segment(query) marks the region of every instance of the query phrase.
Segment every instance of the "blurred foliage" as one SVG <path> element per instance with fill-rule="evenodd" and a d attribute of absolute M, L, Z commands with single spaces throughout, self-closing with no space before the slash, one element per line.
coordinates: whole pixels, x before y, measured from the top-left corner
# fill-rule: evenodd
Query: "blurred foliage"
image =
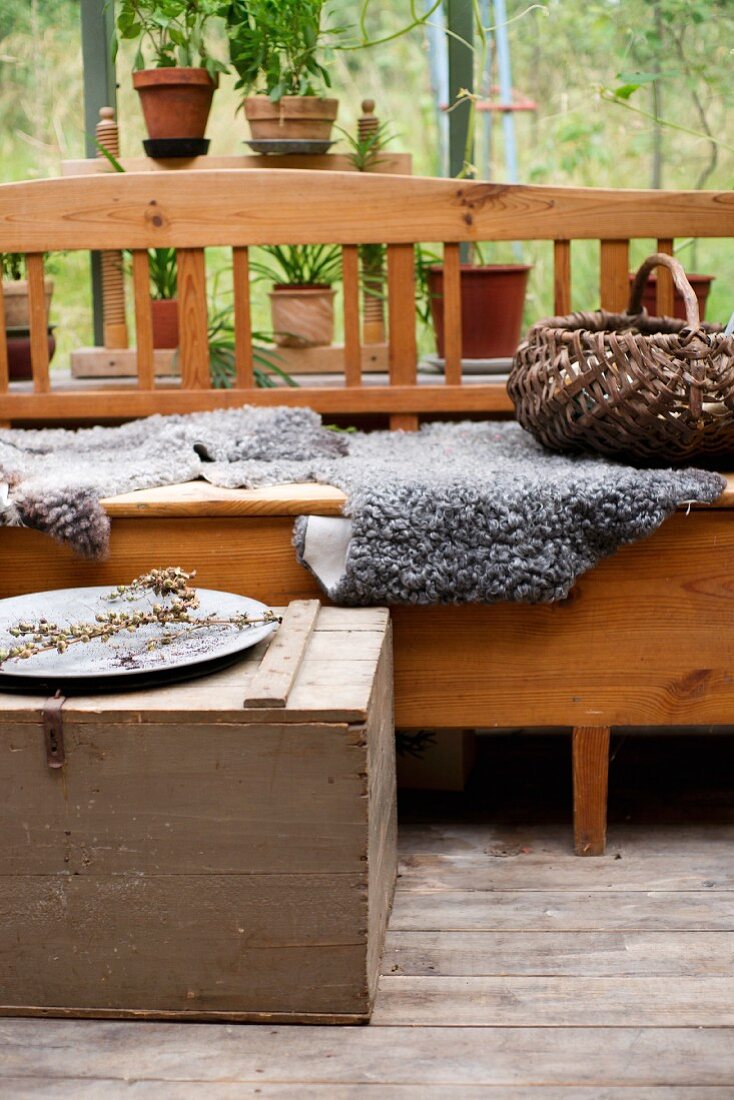
<path fill-rule="evenodd" d="M 734 0 L 550 0 L 529 10 L 527 0 L 507 0 L 514 88 L 537 103 L 537 111 L 515 115 L 521 182 L 646 188 L 659 178 L 665 187 L 731 187 L 734 152 L 718 143 L 726 139 L 733 105 L 729 85 L 734 44 Z M 61 159 L 84 156 L 79 0 L 0 0 L 0 178 L 7 180 L 58 174 Z M 354 134 L 362 98 L 374 98 L 378 117 L 396 136 L 390 148 L 412 152 L 417 174 L 437 174 L 439 165 L 436 105 L 430 82 L 425 29 L 421 28 L 370 49 L 336 52 L 327 60 L 333 89 L 340 100 L 339 126 Z M 70 252 L 58 266 L 53 321 L 59 324 L 60 351 L 90 340 L 87 257 Z M 734 253 L 728 241 L 706 241 L 681 253 L 685 263 L 716 274 L 709 316 L 726 321 L 734 305 Z M 239 152 L 247 135 L 233 76 L 224 76 L 217 92 L 208 133 L 213 154 Z M 122 156 L 140 155 L 144 128 L 130 78 L 134 46 L 123 42 L 118 58 Z M 543 243 L 523 247 L 523 258 L 534 263 L 526 310 L 528 322 L 551 310 L 552 248 Z M 598 304 L 598 245 L 584 243 L 573 247 L 574 306 L 592 307 Z M 411 20 L 411 0 L 396 0 L 391 4 L 368 4 L 364 31 L 372 40 L 396 34 Z M 491 156 L 484 139 L 487 124 L 479 116 L 476 161 L 479 177 L 503 180 L 505 173 L 500 117 L 492 114 Z M 358 0 L 330 0 L 330 19 L 360 37 Z M 489 248 L 485 258 L 499 261 L 517 258 L 509 242 Z M 607 102 L 602 89 L 617 89 L 634 84 L 627 101 Z M 254 302 L 255 323 L 267 329 L 266 303 Z M 649 240 L 634 245 L 635 262 L 653 247 Z M 490 84 L 496 83 L 491 33 L 489 37 Z M 227 261 L 224 255 L 212 255 L 210 267 L 222 270 Z M 656 122 L 655 117 L 696 132 L 690 134 Z"/>

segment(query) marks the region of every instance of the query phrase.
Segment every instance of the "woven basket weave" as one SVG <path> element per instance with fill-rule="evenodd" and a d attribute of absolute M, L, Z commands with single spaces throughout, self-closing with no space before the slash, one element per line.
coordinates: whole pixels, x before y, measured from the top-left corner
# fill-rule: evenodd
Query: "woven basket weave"
<path fill-rule="evenodd" d="M 649 461 L 679 462 L 699 455 L 734 451 L 734 337 L 725 337 L 720 327 L 700 323 L 697 299 L 680 264 L 669 256 L 655 253 L 642 264 L 633 284 L 627 313 L 591 312 L 547 319 L 534 325 L 517 351 L 507 387 L 520 423 L 549 448 L 560 451 L 595 451 L 608 456 Z M 666 317 L 649 317 L 641 307 L 643 290 L 653 267 L 667 266 L 686 305 L 686 322 Z"/>

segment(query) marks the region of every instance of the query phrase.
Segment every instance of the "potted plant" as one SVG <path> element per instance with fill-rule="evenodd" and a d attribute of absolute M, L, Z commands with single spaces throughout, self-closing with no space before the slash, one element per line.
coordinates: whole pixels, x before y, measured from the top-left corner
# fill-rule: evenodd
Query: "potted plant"
<path fill-rule="evenodd" d="M 151 306 L 153 337 L 153 347 L 159 349 L 178 348 L 179 336 L 176 251 L 172 248 L 149 249 L 149 267 L 151 290 Z"/>
<path fill-rule="evenodd" d="M 28 283 L 24 277 L 24 261 L 21 253 L 2 253 L 2 285 L 5 310 L 5 320 L 7 343 L 9 379 L 13 381 L 26 380 L 32 377 L 30 342 L 30 316 Z M 44 285 L 47 317 L 49 313 L 54 285 L 52 278 L 44 278 Z M 48 338 L 49 360 L 53 357 L 56 345 L 52 330 L 49 326 Z"/>
<path fill-rule="evenodd" d="M 212 384 L 214 389 L 231 389 L 236 383 L 236 359 L 234 322 L 231 308 L 212 305 L 209 312 L 208 338 Z M 298 389 L 298 384 L 279 364 L 280 355 L 267 345 L 269 334 L 252 331 L 253 373 L 255 385 L 259 388 L 276 388 L 280 385 Z"/>
<path fill-rule="evenodd" d="M 264 262 L 256 261 L 251 267 L 260 275 L 271 280 L 273 284 L 270 296 L 272 326 L 275 344 L 286 347 L 302 347 L 325 346 L 332 343 L 334 332 L 334 294 L 333 285 L 341 276 L 341 253 L 337 245 L 313 245 L 265 246 L 261 251 L 268 257 Z"/>
<path fill-rule="evenodd" d="M 301 148 L 300 142 L 318 143 L 323 151 L 329 146 L 332 127 L 337 115 L 339 101 L 323 94 L 330 86 L 330 77 L 322 59 L 322 53 L 328 46 L 328 32 L 321 27 L 325 0 L 231 0 L 227 17 L 231 64 L 237 75 L 236 88 L 244 91 L 243 107 L 255 143 L 268 142 L 268 151 L 291 151 Z M 308 151 L 318 151 L 314 145 L 308 145 Z"/>
<path fill-rule="evenodd" d="M 716 276 L 705 274 L 686 273 L 686 276 L 698 300 L 700 319 L 705 320 L 706 306 L 711 286 Z M 642 296 L 642 304 L 650 316 L 657 315 L 657 276 L 653 273 L 648 279 Z M 672 316 L 682 320 L 686 320 L 686 311 L 683 297 L 679 290 L 674 287 L 674 304 Z M 629 277 L 630 290 L 634 280 L 635 272 L 630 272 Z"/>
<path fill-rule="evenodd" d="M 519 343 L 530 264 L 511 264 L 461 263 L 460 268 L 462 344 L 462 358 L 468 360 L 511 359 Z M 444 323 L 443 290 L 444 269 L 440 262 L 428 266 L 427 281 L 431 313 L 439 358 L 444 359 Z"/>
<path fill-rule="evenodd" d="M 208 145 L 204 135 L 219 72 L 226 72 L 226 66 L 211 54 L 209 44 L 211 21 L 223 12 L 223 0 L 118 0 L 117 31 L 121 40 L 138 40 L 134 61 L 133 85 L 138 92 L 149 137 L 152 142 L 173 141 L 174 145 L 153 147 L 146 143 L 146 151 L 160 155 L 193 155 L 206 152 Z"/>

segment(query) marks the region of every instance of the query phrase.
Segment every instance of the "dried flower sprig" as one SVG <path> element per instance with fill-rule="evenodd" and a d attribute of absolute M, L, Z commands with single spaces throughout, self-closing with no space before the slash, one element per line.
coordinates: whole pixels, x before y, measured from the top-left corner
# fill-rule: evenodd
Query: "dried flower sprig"
<path fill-rule="evenodd" d="M 6 661 L 14 659 L 24 660 L 41 653 L 53 650 L 63 654 L 70 645 L 88 643 L 93 639 L 105 643 L 125 632 L 133 634 L 143 626 L 159 626 L 164 628 L 163 633 L 149 641 L 146 648 L 152 651 L 194 631 L 211 627 L 228 626 L 241 630 L 254 625 L 280 622 L 280 618 L 268 608 L 260 617 L 242 612 L 220 618 L 215 612 L 207 616 L 192 618 L 190 613 L 201 605 L 196 590 L 188 584 L 196 576 L 176 566 L 153 570 L 137 578 L 128 585 L 119 585 L 104 598 L 111 602 L 118 600 L 135 601 L 149 591 L 167 601 L 153 604 L 149 610 L 112 611 L 96 613 L 94 622 L 80 622 L 61 626 L 44 618 L 34 622 L 21 621 L 8 631 L 14 637 L 20 639 L 17 645 L 0 649 L 0 667 Z M 170 627 L 181 624 L 181 629 L 174 633 Z"/>

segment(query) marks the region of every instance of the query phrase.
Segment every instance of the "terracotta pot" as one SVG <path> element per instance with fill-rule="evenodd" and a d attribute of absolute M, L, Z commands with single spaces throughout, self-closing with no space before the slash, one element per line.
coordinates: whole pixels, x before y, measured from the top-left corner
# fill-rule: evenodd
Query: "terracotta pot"
<path fill-rule="evenodd" d="M 249 124 L 252 138 L 256 140 L 317 140 L 328 141 L 338 112 L 338 99 L 312 96 L 284 96 L 276 104 L 266 96 L 255 96 L 244 99 L 244 111 Z"/>
<path fill-rule="evenodd" d="M 198 139 L 204 136 L 216 84 L 204 68 L 175 68 L 171 67 L 133 72 L 133 85 L 138 92 L 147 130 L 151 139 L 182 138 Z"/>
<path fill-rule="evenodd" d="M 23 381 L 32 379 L 31 344 L 30 335 L 27 331 L 7 335 L 8 371 L 10 381 Z M 56 342 L 52 331 L 48 333 L 48 341 L 49 363 L 53 357 L 56 347 Z"/>
<path fill-rule="evenodd" d="M 275 344 L 285 347 L 302 347 L 325 346 L 332 344 L 334 333 L 334 290 L 328 286 L 297 286 L 275 285 L 270 295 L 272 324 Z"/>
<path fill-rule="evenodd" d="M 479 265 L 461 264 L 462 358 L 467 359 L 509 358 L 513 356 L 520 339 L 525 295 L 530 265 Z M 435 265 L 429 268 L 428 277 L 431 311 L 439 357 L 444 358 L 443 311 L 443 266 Z"/>
<path fill-rule="evenodd" d="M 702 274 L 687 274 L 687 277 L 695 293 L 699 305 L 700 319 L 704 321 L 707 300 L 714 276 Z M 648 280 L 643 293 L 642 305 L 652 317 L 657 314 L 656 299 L 657 280 L 654 273 Z M 678 290 L 674 288 L 674 304 L 673 317 L 684 320 L 686 316 L 684 302 Z M 629 280 L 631 286 L 634 280 L 634 273 L 630 273 Z"/>
<path fill-rule="evenodd" d="M 9 280 L 2 283 L 5 308 L 5 322 L 7 328 L 28 328 L 30 323 L 29 314 L 28 280 Z M 50 308 L 54 286 L 53 279 L 44 279 L 44 285 L 47 316 Z"/>
<path fill-rule="evenodd" d="M 159 349 L 166 349 L 177 348 L 179 344 L 179 330 L 178 299 L 153 299 L 151 303 L 153 338 L 153 347 Z"/>

